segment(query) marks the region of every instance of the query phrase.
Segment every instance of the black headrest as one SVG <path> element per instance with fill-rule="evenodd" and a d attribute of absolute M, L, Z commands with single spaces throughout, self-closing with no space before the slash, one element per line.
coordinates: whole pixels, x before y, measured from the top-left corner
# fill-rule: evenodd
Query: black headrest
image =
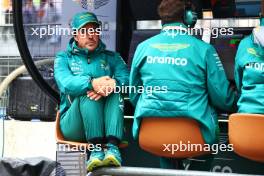
<path fill-rule="evenodd" d="M 131 0 L 129 1 L 130 5 L 133 19 L 137 21 L 142 20 L 156 20 L 160 19 L 158 13 L 157 14 L 157 9 L 161 1 L 162 0 Z"/>

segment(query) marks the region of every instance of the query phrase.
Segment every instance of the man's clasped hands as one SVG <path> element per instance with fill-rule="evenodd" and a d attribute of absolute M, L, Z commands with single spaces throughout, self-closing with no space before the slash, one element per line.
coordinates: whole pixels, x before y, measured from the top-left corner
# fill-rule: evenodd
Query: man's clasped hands
<path fill-rule="evenodd" d="M 96 78 L 91 80 L 92 87 L 93 89 L 88 91 L 87 93 L 87 97 L 88 97 L 92 100 L 93 100 L 97 101 L 103 97 L 107 97 L 109 95 L 115 90 L 116 84 L 116 80 L 108 76 L 104 76 L 102 77 Z"/>

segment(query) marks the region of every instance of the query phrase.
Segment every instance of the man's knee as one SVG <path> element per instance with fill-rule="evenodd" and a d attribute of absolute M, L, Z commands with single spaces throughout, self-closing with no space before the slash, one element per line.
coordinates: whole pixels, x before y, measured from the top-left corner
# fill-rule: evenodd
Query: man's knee
<path fill-rule="evenodd" d="M 106 96 L 107 100 L 112 101 L 124 102 L 123 101 L 123 96 L 119 93 L 112 93 L 112 94 L 107 97 Z"/>
<path fill-rule="evenodd" d="M 118 93 L 114 93 L 112 94 L 109 96 L 108 96 L 106 100 L 107 104 L 111 105 L 111 107 L 114 106 L 118 107 L 122 107 L 122 110 L 124 105 L 124 100 L 122 95 Z"/>
<path fill-rule="evenodd" d="M 83 102 L 87 103 L 92 104 L 97 104 L 102 102 L 103 100 L 103 96 L 101 99 L 97 100 L 92 99 L 86 95 L 81 95 L 83 96 L 76 97 L 81 101 L 79 102 L 85 103 Z"/>

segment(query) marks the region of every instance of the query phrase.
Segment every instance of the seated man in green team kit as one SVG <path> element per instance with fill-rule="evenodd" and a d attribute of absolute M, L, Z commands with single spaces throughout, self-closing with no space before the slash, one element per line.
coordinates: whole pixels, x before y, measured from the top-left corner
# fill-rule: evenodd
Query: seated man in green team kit
<path fill-rule="evenodd" d="M 245 113 L 264 114 L 264 18 L 260 18 L 260 27 L 255 28 L 252 33 L 252 34 L 243 39 L 240 43 L 237 53 L 235 61 L 235 77 L 236 85 L 238 90 L 239 100 L 237 104 L 239 113 Z"/>
<path fill-rule="evenodd" d="M 147 95 L 146 93 L 130 92 L 130 100 L 136 108 L 134 116 L 133 131 L 134 138 L 138 139 L 142 119 L 150 117 L 169 118 L 185 117 L 196 120 L 200 125 L 200 129 L 205 143 L 210 145 L 217 144 L 219 139 L 219 132 L 218 117 L 215 109 L 220 109 L 227 112 L 236 112 L 236 95 L 227 78 L 221 61 L 216 51 L 213 46 L 198 39 L 188 34 L 188 25 L 191 25 L 195 20 L 195 13 L 191 10 L 186 9 L 187 3 L 183 0 L 162 0 L 158 10 L 162 23 L 162 28 L 159 34 L 139 44 L 137 48 L 133 59 L 130 76 L 130 86 L 137 87 L 142 85 L 147 86 L 157 87 L 167 86 L 166 94 L 160 90 L 153 91 L 151 95 Z M 168 158 L 161 158 L 161 168 L 178 168 L 180 162 L 176 162 Z"/>
<path fill-rule="evenodd" d="M 106 165 L 121 166 L 121 157 L 118 146 L 123 136 L 123 97 L 117 93 L 113 93 L 116 86 L 123 86 L 128 84 L 128 77 L 129 73 L 126 64 L 118 53 L 106 50 L 106 46 L 99 38 L 100 32 L 100 24 L 96 17 L 93 13 L 86 12 L 76 14 L 73 18 L 71 25 L 72 29 L 76 32 L 74 36 L 70 41 L 66 50 L 58 53 L 55 60 L 54 69 L 55 78 L 60 91 L 60 96 L 61 100 L 60 107 L 60 128 L 66 140 L 91 143 L 97 146 L 106 142 L 106 150 L 93 150 L 90 155 L 87 165 L 87 170 L 91 171 L 97 167 Z"/>

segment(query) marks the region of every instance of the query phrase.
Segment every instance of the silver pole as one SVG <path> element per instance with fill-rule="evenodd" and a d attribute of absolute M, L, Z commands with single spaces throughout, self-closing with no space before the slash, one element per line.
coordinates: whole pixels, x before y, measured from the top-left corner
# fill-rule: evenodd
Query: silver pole
<path fill-rule="evenodd" d="M 101 168 L 91 173 L 88 173 L 87 176 L 105 176 L 109 175 L 120 176 L 249 176 L 249 175 L 229 173 L 224 173 L 208 172 L 194 171 L 178 170 L 164 169 L 150 168 L 130 167 L 111 168 L 107 167 L 109 168 Z"/>

